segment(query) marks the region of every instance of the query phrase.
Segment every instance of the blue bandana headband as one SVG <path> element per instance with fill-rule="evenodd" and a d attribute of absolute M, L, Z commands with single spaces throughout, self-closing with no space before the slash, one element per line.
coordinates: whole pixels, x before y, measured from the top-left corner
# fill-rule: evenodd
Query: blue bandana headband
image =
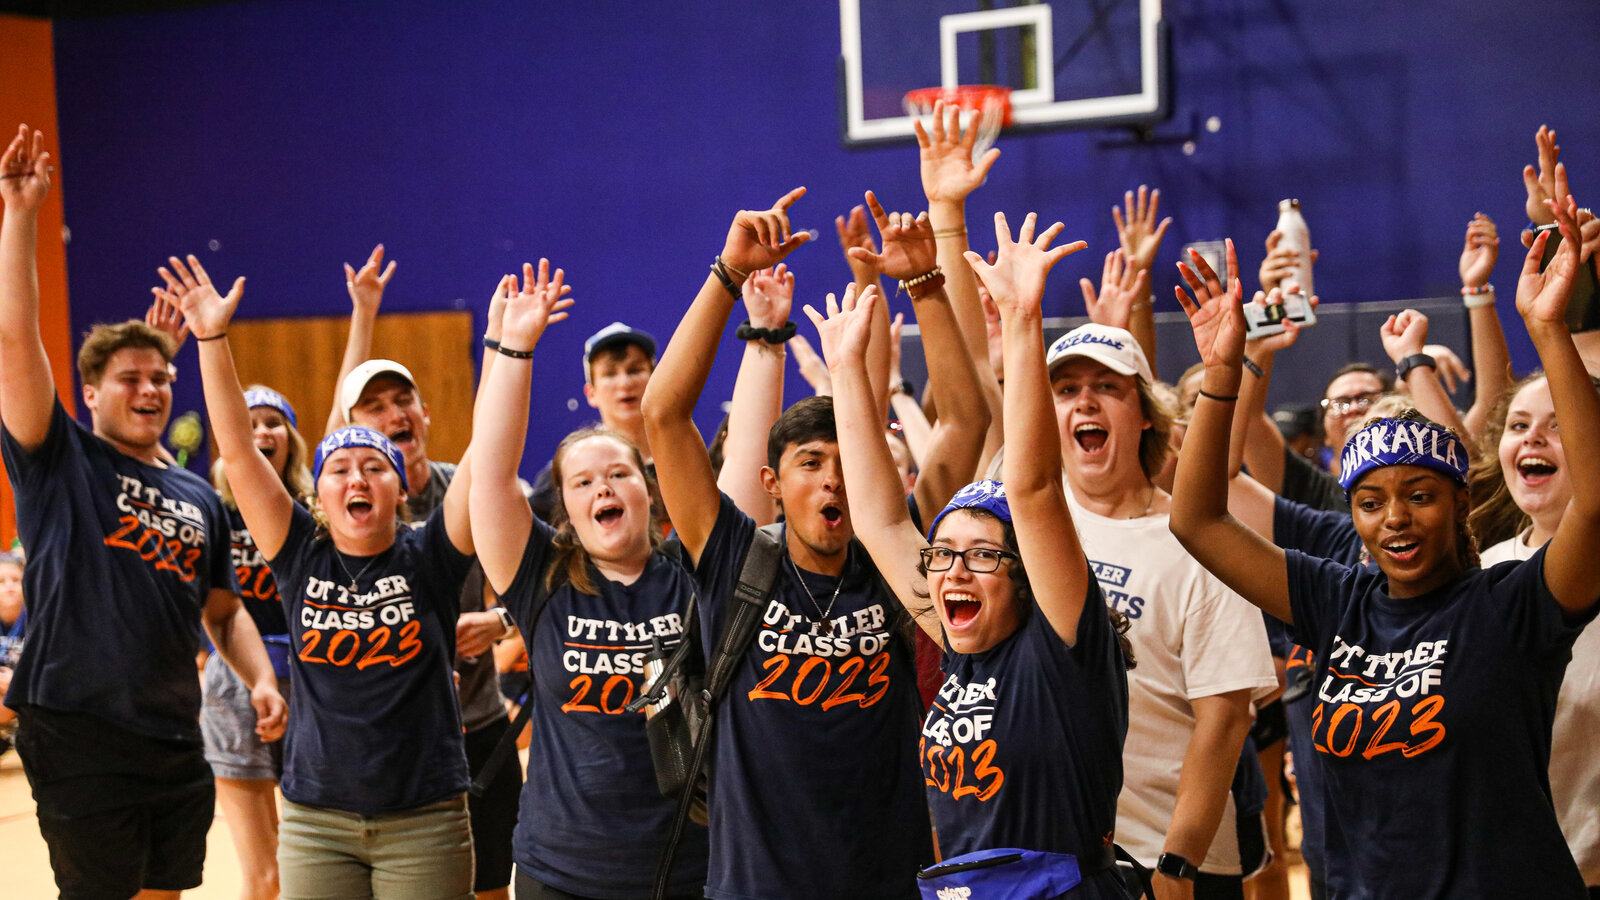
<path fill-rule="evenodd" d="M 346 426 L 327 435 L 316 447 L 312 471 L 314 484 L 319 481 L 326 459 L 338 450 L 354 447 L 363 447 L 378 450 L 386 456 L 398 474 L 402 489 L 409 493 L 404 460 L 400 451 L 387 437 L 376 431 L 360 426 Z"/>
<path fill-rule="evenodd" d="M 1339 481 L 1347 496 L 1366 474 L 1377 468 L 1398 465 L 1420 466 L 1441 472 L 1461 484 L 1466 484 L 1469 461 L 1466 449 L 1461 440 L 1449 429 L 1434 423 L 1384 418 L 1365 426 L 1350 438 L 1342 451 Z"/>
<path fill-rule="evenodd" d="M 928 531 L 927 538 L 931 542 L 942 520 L 951 512 L 962 509 L 981 509 L 1008 523 L 1013 521 L 1002 482 L 991 480 L 983 480 L 966 485 L 954 495 L 949 503 L 933 520 Z"/>
<path fill-rule="evenodd" d="M 292 428 L 297 428 L 297 417 L 289 401 L 281 394 L 269 388 L 252 388 L 243 393 L 248 408 L 268 407 L 281 413 Z"/>

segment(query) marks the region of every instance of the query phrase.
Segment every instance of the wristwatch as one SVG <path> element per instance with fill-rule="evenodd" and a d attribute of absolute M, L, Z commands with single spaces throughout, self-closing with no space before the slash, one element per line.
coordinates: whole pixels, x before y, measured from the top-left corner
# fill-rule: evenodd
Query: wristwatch
<path fill-rule="evenodd" d="M 1169 852 L 1163 852 L 1158 858 L 1155 869 L 1158 873 L 1172 877 L 1194 881 L 1199 873 L 1198 868 L 1181 855 Z"/>
<path fill-rule="evenodd" d="M 517 632 L 517 627 L 513 618 L 505 607 L 496 606 L 491 611 L 497 615 L 505 631 L 499 639 L 502 640 L 511 636 Z"/>
<path fill-rule="evenodd" d="M 1425 353 L 1418 353 L 1406 357 L 1399 361 L 1396 370 L 1396 381 L 1403 382 L 1412 369 L 1424 366 L 1436 369 L 1437 363 L 1434 357 Z"/>

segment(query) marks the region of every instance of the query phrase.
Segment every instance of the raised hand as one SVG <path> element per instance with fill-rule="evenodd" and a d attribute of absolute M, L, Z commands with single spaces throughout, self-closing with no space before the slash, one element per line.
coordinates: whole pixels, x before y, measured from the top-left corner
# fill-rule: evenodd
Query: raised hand
<path fill-rule="evenodd" d="M 795 278 L 785 265 L 781 264 L 772 269 L 756 271 L 742 285 L 742 296 L 752 327 L 774 329 L 783 327 L 789 318 L 794 290 Z"/>
<path fill-rule="evenodd" d="M 979 290 L 980 302 L 984 313 L 986 342 L 988 359 L 996 377 L 1003 386 L 1004 380 L 1004 343 L 1003 330 L 999 309 L 987 291 L 980 283 Z M 987 261 L 992 265 L 996 255 L 992 251 Z"/>
<path fill-rule="evenodd" d="M 1293 320 L 1287 318 L 1282 321 L 1283 331 L 1261 337 L 1247 338 L 1246 345 L 1246 354 L 1254 359 L 1261 354 L 1273 354 L 1294 344 L 1300 333 L 1303 326 Z M 1258 306 L 1282 305 L 1284 294 L 1300 293 L 1297 281 L 1289 280 L 1267 292 L 1257 291 L 1250 302 Z M 1314 295 L 1308 300 L 1314 310 L 1319 304 L 1319 298 Z"/>
<path fill-rule="evenodd" d="M 1579 243 L 1576 203 L 1570 195 L 1564 164 L 1555 165 L 1555 192 L 1565 198 L 1565 203 L 1547 200 L 1547 208 L 1553 215 L 1562 239 L 1553 259 L 1542 273 L 1538 270 L 1550 232 L 1542 232 L 1534 240 L 1525 261 L 1518 283 L 1515 306 L 1530 328 L 1536 325 L 1564 324 L 1566 309 L 1571 296 L 1574 276 L 1578 265 Z"/>
<path fill-rule="evenodd" d="M 36 212 L 45 200 L 50 184 L 50 154 L 44 150 L 44 139 L 41 131 L 34 131 L 30 137 L 28 127 L 23 123 L 0 159 L 0 198 L 6 209 L 19 212 Z"/>
<path fill-rule="evenodd" d="M 1390 315 L 1380 329 L 1380 336 L 1383 348 L 1392 361 L 1397 364 L 1406 357 L 1422 353 L 1425 345 L 1428 328 L 1428 321 L 1426 316 L 1415 310 L 1407 309 L 1396 315 Z"/>
<path fill-rule="evenodd" d="M 1545 201 L 1561 199 L 1556 194 L 1555 168 L 1558 164 L 1560 147 L 1556 142 L 1555 131 L 1542 124 L 1535 135 L 1538 157 L 1538 168 L 1528 165 L 1524 167 L 1523 174 L 1527 196 L 1525 210 L 1529 220 L 1535 224 L 1549 224 L 1555 221 Z"/>
<path fill-rule="evenodd" d="M 172 337 L 176 347 L 181 347 L 190 332 L 189 327 L 177 305 L 169 300 L 158 290 L 145 316 L 146 324 Z"/>
<path fill-rule="evenodd" d="M 978 116 L 973 116 L 965 130 L 961 129 L 959 109 L 940 101 L 935 104 L 931 122 L 931 133 L 917 117 L 912 120 L 919 147 L 920 171 L 925 195 L 930 205 L 941 203 L 960 203 L 986 180 L 988 172 L 1000 155 L 1000 149 L 990 148 L 975 162 L 972 157 L 980 125 Z"/>
<path fill-rule="evenodd" d="M 870 267 L 871 263 L 854 258 L 850 254 L 851 248 L 861 248 L 869 254 L 875 254 L 878 248 L 872 237 L 865 206 L 857 205 L 845 216 L 836 216 L 835 223 L 841 247 L 853 272 L 859 267 Z"/>
<path fill-rule="evenodd" d="M 1216 274 L 1197 251 L 1190 249 L 1192 268 L 1181 261 L 1177 264 L 1181 275 L 1194 293 L 1194 300 L 1190 299 L 1181 286 L 1175 286 L 1176 296 L 1189 318 L 1201 359 L 1205 366 L 1237 367 L 1241 365 L 1245 341 L 1246 324 L 1241 303 L 1242 287 L 1237 275 L 1225 289 Z M 1232 242 L 1230 238 L 1226 242 L 1227 267 L 1230 272 L 1237 272 L 1237 256 Z"/>
<path fill-rule="evenodd" d="M 801 375 L 812 388 L 816 396 L 832 396 L 831 377 L 827 365 L 803 335 L 796 334 L 789 342 L 797 367 Z"/>
<path fill-rule="evenodd" d="M 872 265 L 878 271 L 891 278 L 906 280 L 925 274 L 935 267 L 937 259 L 937 248 L 932 226 L 926 212 L 913 217 L 911 213 L 886 213 L 872 191 L 865 193 L 866 202 L 882 238 L 883 250 L 879 255 L 859 247 L 847 249 L 847 255 L 853 260 Z"/>
<path fill-rule="evenodd" d="M 1049 271 L 1058 260 L 1087 247 L 1086 241 L 1079 241 L 1053 248 L 1048 245 L 1064 230 L 1064 225 L 1057 221 L 1035 239 L 1036 213 L 1028 213 L 1013 242 L 1006 218 L 1002 212 L 996 212 L 994 221 L 998 248 L 995 263 L 991 265 L 973 251 L 966 251 L 965 257 L 980 281 L 988 291 L 1001 316 L 1007 318 L 1019 313 L 1038 310 Z"/>
<path fill-rule="evenodd" d="M 1436 361 L 1435 372 L 1441 384 L 1447 392 L 1453 394 L 1463 384 L 1471 380 L 1473 374 L 1456 352 L 1447 346 L 1439 344 L 1425 344 L 1420 352 L 1433 357 Z"/>
<path fill-rule="evenodd" d="M 904 319 L 903 313 L 896 313 L 891 320 L 889 330 L 889 370 L 891 390 L 903 381 L 901 369 L 902 342 Z"/>
<path fill-rule="evenodd" d="M 1480 212 L 1475 214 L 1467 229 L 1464 247 L 1459 263 L 1459 272 L 1464 287 L 1480 287 L 1487 283 L 1497 259 L 1499 242 L 1495 223 L 1487 216 Z"/>
<path fill-rule="evenodd" d="M 1095 323 L 1127 329 L 1134 302 L 1148 290 L 1149 270 L 1127 263 L 1127 253 L 1120 248 L 1106 255 L 1100 290 L 1097 297 L 1092 281 L 1084 277 L 1079 280 L 1089 318 Z"/>
<path fill-rule="evenodd" d="M 849 359 L 864 359 L 870 337 L 872 312 L 879 295 L 876 285 L 869 285 L 862 289 L 858 297 L 855 285 L 851 284 L 846 288 L 842 302 L 832 292 L 825 296 L 826 317 L 809 304 L 804 307 L 804 312 L 817 327 L 824 357 L 830 372 Z"/>
<path fill-rule="evenodd" d="M 536 272 L 532 263 L 524 263 L 521 289 L 508 292 L 501 326 L 502 344 L 509 350 L 530 351 L 537 343 L 546 327 L 550 324 L 567 318 L 567 310 L 575 303 L 568 295 L 572 289 L 564 281 L 564 270 L 557 268 L 552 278 L 548 259 L 541 258 Z M 511 275 L 512 287 L 516 278 Z"/>
<path fill-rule="evenodd" d="M 797 187 L 777 200 L 772 208 L 765 210 L 742 210 L 737 213 L 730 227 L 721 256 L 725 264 L 738 270 L 738 274 L 746 276 L 757 270 L 771 267 L 781 261 L 792 251 L 808 241 L 811 236 L 808 231 L 792 232 L 788 214 L 789 207 L 807 192 L 804 187 Z"/>
<path fill-rule="evenodd" d="M 485 337 L 498 341 L 501 337 L 504 314 L 509 296 L 518 292 L 518 281 L 516 275 L 504 275 L 499 282 L 489 304 L 486 319 Z"/>
<path fill-rule="evenodd" d="M 224 333 L 242 297 L 245 280 L 243 276 L 238 277 L 227 295 L 220 295 L 199 260 L 193 255 L 188 255 L 188 266 L 176 257 L 169 257 L 169 266 L 157 269 L 166 286 L 152 289 L 157 298 L 180 308 L 189 328 L 199 340 L 209 340 Z"/>
<path fill-rule="evenodd" d="M 1170 217 L 1157 221 L 1160 196 L 1160 189 L 1149 191 L 1145 185 L 1139 186 L 1137 196 L 1131 190 L 1125 192 L 1124 203 L 1126 211 L 1113 205 L 1112 212 L 1118 232 L 1121 249 L 1129 265 L 1138 269 L 1148 270 L 1152 267 L 1161 242 L 1172 221 Z"/>
<path fill-rule="evenodd" d="M 377 314 L 384 291 L 396 268 L 396 263 L 392 260 L 383 268 L 384 246 L 378 243 L 360 270 L 355 270 L 349 263 L 343 264 L 347 279 L 347 290 L 355 310 L 373 317 Z"/>
<path fill-rule="evenodd" d="M 1299 252 L 1288 246 L 1282 244 L 1283 232 L 1275 228 L 1266 239 L 1267 254 L 1258 271 L 1258 278 L 1263 292 L 1269 292 L 1273 289 L 1281 286 L 1284 280 L 1295 275 L 1299 262 Z M 1311 259 L 1314 264 L 1318 256 L 1318 251 L 1311 250 Z"/>
<path fill-rule="evenodd" d="M 1576 220 L 1578 225 L 1580 240 L 1579 264 L 1586 263 L 1591 259 L 1596 251 L 1600 249 L 1600 219 L 1590 210 L 1586 208 L 1578 208 Z"/>

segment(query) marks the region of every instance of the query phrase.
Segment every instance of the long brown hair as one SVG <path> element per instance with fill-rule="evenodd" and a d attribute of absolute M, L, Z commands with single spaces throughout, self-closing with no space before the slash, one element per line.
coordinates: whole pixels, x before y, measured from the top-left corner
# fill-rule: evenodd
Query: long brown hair
<path fill-rule="evenodd" d="M 307 444 L 295 425 L 283 417 L 288 436 L 287 459 L 281 478 L 283 484 L 296 501 L 310 508 L 315 496 L 315 489 L 307 463 L 310 453 Z M 237 509 L 237 503 L 226 477 L 224 462 L 219 456 L 212 467 L 211 477 L 214 488 L 228 508 Z M 262 389 L 264 385 L 251 385 L 247 390 Z"/>
<path fill-rule="evenodd" d="M 561 441 L 555 452 L 551 468 L 555 497 L 549 524 L 557 530 L 552 542 L 556 553 L 545 575 L 546 589 L 552 592 L 563 579 L 581 593 L 598 596 L 599 591 L 590 572 L 591 558 L 578 536 L 564 505 L 564 464 L 567 454 L 575 444 L 592 437 L 604 437 L 617 442 L 626 449 L 645 482 L 650 502 L 650 519 L 647 525 L 651 550 L 656 551 L 661 547 L 660 510 L 659 491 L 654 477 L 647 468 L 639 447 L 623 434 L 600 426 L 591 426 L 572 432 Z"/>
<path fill-rule="evenodd" d="M 1531 520 L 1516 504 L 1508 488 L 1500 462 L 1498 448 L 1504 433 L 1511 403 L 1525 387 L 1545 377 L 1542 371 L 1538 370 L 1512 384 L 1492 406 L 1478 441 L 1477 456 L 1469 470 L 1468 483 L 1475 501 L 1469 520 L 1485 546 L 1492 546 L 1519 534 L 1531 524 Z"/>

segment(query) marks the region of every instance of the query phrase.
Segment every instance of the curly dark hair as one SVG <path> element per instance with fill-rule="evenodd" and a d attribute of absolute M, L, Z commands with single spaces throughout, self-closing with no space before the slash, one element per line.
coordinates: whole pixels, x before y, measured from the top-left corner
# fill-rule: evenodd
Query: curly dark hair
<path fill-rule="evenodd" d="M 1011 523 L 982 508 L 963 508 L 965 512 L 980 518 L 985 518 L 1000 523 L 1003 535 L 1002 542 L 1006 549 L 1017 556 L 1015 562 L 1008 570 L 1008 576 L 1013 584 L 1015 600 L 1018 605 L 1021 624 L 1025 624 L 1031 616 L 1035 599 L 1021 554 L 1014 527 Z M 1125 668 L 1131 670 L 1136 666 L 1136 658 L 1127 633 L 1131 626 L 1131 622 L 1124 612 L 1103 604 L 1125 659 Z M 924 586 L 917 589 L 917 595 L 922 598 L 932 598 L 925 585 L 928 572 L 924 563 L 919 559 L 917 570 L 924 580 Z M 936 614 L 931 606 L 921 615 Z"/>

